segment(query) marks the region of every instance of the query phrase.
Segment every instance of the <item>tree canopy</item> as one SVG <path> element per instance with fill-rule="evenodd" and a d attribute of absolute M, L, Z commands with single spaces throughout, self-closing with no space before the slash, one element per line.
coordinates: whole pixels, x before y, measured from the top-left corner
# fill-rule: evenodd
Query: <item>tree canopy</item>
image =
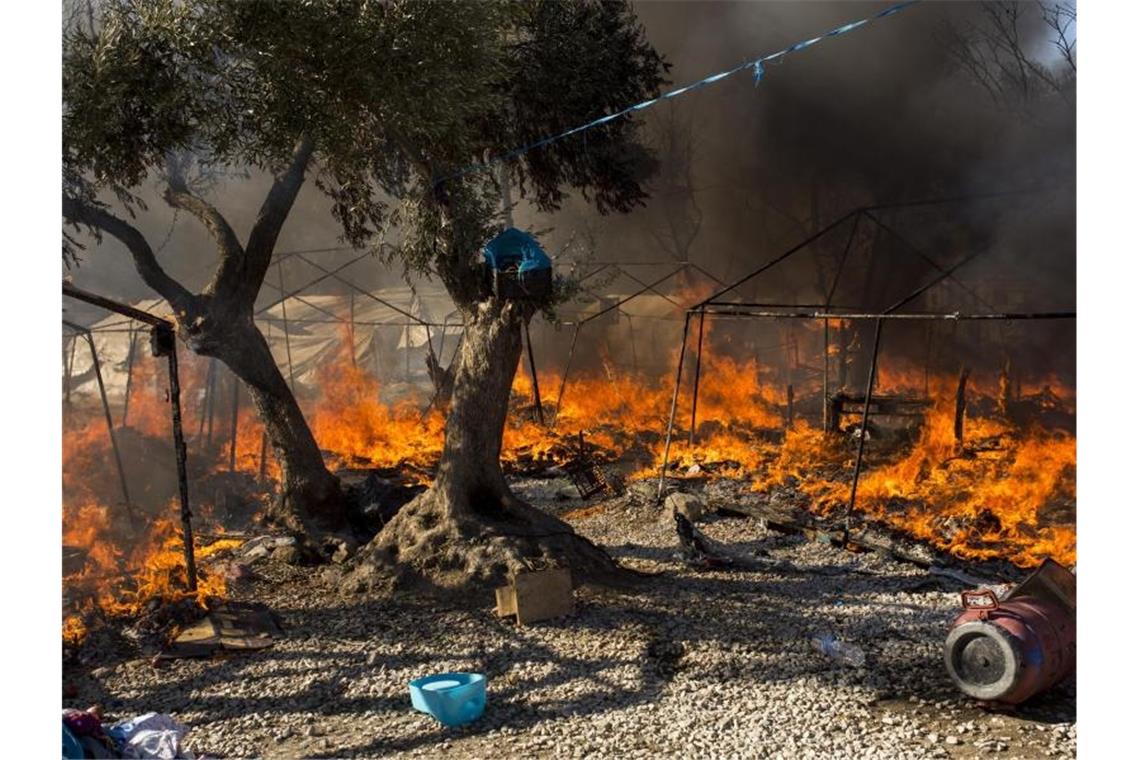
<path fill-rule="evenodd" d="M 282 3 L 271 0 L 109 0 L 101 5 L 98 23 L 88 29 L 79 24 L 66 31 L 64 49 L 64 200 L 106 210 L 112 195 L 131 213 L 140 202 L 135 192 L 150 176 L 176 177 L 190 194 L 207 192 L 210 177 L 229 166 L 281 171 L 298 159 L 298 145 L 311 147 L 307 166 L 349 243 L 362 246 L 374 243 L 388 223 L 400 223 L 405 234 L 396 254 L 413 271 L 439 274 L 459 301 L 467 298 L 465 266 L 494 221 L 500 196 L 495 172 L 477 171 L 440 181 L 463 168 L 656 94 L 668 66 L 646 41 L 632 9 L 625 2 L 429 2 L 357 0 L 312 0 Z M 641 184 L 653 167 L 638 139 L 636 121 L 626 116 L 580 135 L 531 151 L 510 162 L 511 180 L 543 210 L 556 209 L 571 188 L 581 192 L 601 211 L 627 211 L 645 198 Z M 75 247 L 65 237 L 65 255 L 75 255 Z"/>

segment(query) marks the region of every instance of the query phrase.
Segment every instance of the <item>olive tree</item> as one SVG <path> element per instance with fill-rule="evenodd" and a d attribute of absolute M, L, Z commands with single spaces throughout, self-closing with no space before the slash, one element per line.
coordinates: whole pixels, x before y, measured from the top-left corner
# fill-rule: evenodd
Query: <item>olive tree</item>
<path fill-rule="evenodd" d="M 192 351 L 222 360 L 251 390 L 283 470 L 283 498 L 276 516 L 298 530 L 343 526 L 345 511 L 338 483 L 326 468 L 300 409 L 253 320 L 253 307 L 285 221 L 307 179 L 324 195 L 347 243 L 376 252 L 411 275 L 439 278 L 464 318 L 465 337 L 455 374 L 441 462 L 432 488 L 400 513 L 375 540 L 376 559 L 421 568 L 469 566 L 467 555 L 493 534 L 505 544 L 483 574 L 496 573 L 520 555 L 585 546 L 566 526 L 515 500 L 506 485 L 499 459 L 512 375 L 520 358 L 520 329 L 545 303 L 496 299 L 485 290 L 477 252 L 500 225 L 501 177 L 541 212 L 557 209 L 570 192 L 581 192 L 601 213 L 629 211 L 645 199 L 642 183 L 652 170 L 652 158 L 638 140 L 638 123 L 628 116 L 508 159 L 505 174 L 479 163 L 657 93 L 666 69 L 626 2 L 378 2 L 366 0 L 109 0 L 100 6 L 98 22 L 68 29 L 64 47 L 64 256 L 74 260 L 82 231 L 115 238 L 127 248 L 142 279 L 172 307 L 181 338 Z M 141 186 L 158 177 L 165 202 L 199 220 L 217 251 L 216 271 L 204 289 L 194 293 L 166 273 L 152 246 L 132 223 Z M 241 240 L 211 196 L 212 181 L 230 167 L 272 172 L 273 180 L 247 239 Z M 400 244 L 385 248 L 382 234 L 394 224 Z"/>
<path fill-rule="evenodd" d="M 525 2 L 508 6 L 497 40 L 499 51 L 477 100 L 480 113 L 472 119 L 437 118 L 433 112 L 402 124 L 393 161 L 408 165 L 407 184 L 396 193 L 401 199 L 400 220 L 407 235 L 403 246 L 392 254 L 412 271 L 440 278 L 463 316 L 464 337 L 455 369 L 441 462 L 431 488 L 405 507 L 384 528 L 362 558 L 362 572 L 391 565 L 444 585 L 476 577 L 491 580 L 540 557 L 570 563 L 580 577 L 603 575 L 613 568 L 608 556 L 578 536 L 566 524 L 521 502 L 508 487 L 499 461 L 512 380 L 520 359 L 522 325 L 551 303 L 497 298 L 486 288 L 478 253 L 500 225 L 501 180 L 540 211 L 557 210 L 569 192 L 579 191 L 601 212 L 629 212 L 647 197 L 643 186 L 655 169 L 651 155 L 640 139 L 639 124 L 628 116 L 519 154 L 508 152 L 655 95 L 662 83 L 667 64 L 645 40 L 643 31 L 628 4 L 609 2 Z M 507 153 L 505 173 L 500 165 L 478 166 L 480 161 Z"/>

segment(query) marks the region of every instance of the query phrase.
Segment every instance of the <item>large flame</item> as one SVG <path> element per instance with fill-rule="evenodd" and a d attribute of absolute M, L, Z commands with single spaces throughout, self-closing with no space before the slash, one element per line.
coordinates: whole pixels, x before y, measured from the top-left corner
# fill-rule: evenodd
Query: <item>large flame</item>
<path fill-rule="evenodd" d="M 933 399 L 914 440 L 885 451 L 870 449 L 856 498 L 859 512 L 964 558 L 1001 558 L 1028 567 L 1048 556 L 1066 565 L 1075 563 L 1075 437 L 1070 433 L 1010 420 L 1007 399 L 1033 397 L 1038 409 L 1073 409 L 1076 391 L 1054 376 L 1013 380 L 1000 369 L 970 377 L 971 409 L 987 409 L 985 416 L 967 415 L 962 442 L 953 436 L 958 374 L 936 374 L 889 356 L 879 366 L 876 392 Z M 706 329 L 694 446 L 689 445 L 692 376 L 687 374 L 677 401 L 677 426 L 670 452 L 671 473 L 742 479 L 754 490 L 779 496 L 791 488 L 809 497 L 811 509 L 825 515 L 847 505 L 854 459 L 852 440 L 820 430 L 820 417 L 796 419 L 786 431 L 788 370 L 717 353 Z M 173 520 L 158 520 L 141 531 L 125 528 L 102 412 L 69 413 L 64 439 L 64 543 L 88 550 L 84 572 L 67 578 L 69 594 L 106 614 L 136 614 L 148 600 L 186 598 L 180 532 Z M 530 410 L 532 389 L 529 370 L 516 373 L 514 410 L 504 431 L 504 466 L 524 470 L 568 461 L 577 454 L 579 437 L 607 458 L 632 464 L 633 478 L 657 477 L 664 452 L 664 432 L 673 399 L 674 372 L 654 377 L 617 370 L 605 357 L 592 374 L 578 373 L 566 380 L 555 429 L 539 424 Z M 340 353 L 317 371 L 318 394 L 301 404 L 331 468 L 399 468 L 427 482 L 442 451 L 444 418 L 424 392 L 386 401 L 382 382 L 354 364 L 347 333 Z M 165 397 L 165 376 L 157 361 L 145 356 L 136 362 L 128 427 L 140 434 L 170 441 L 169 405 Z M 190 355 L 183 362 L 184 414 L 189 439 L 218 471 L 230 468 L 229 429 L 215 430 L 212 450 L 197 444 L 206 362 Z M 263 427 L 252 410 L 242 408 L 237 419 L 236 470 L 277 479 L 280 471 L 271 448 L 263 447 Z M 781 332 L 787 344 L 805 348 L 819 343 L 821 322 Z M 563 377 L 556 372 L 538 372 L 549 424 Z M 820 398 L 820 375 L 799 376 L 795 391 L 801 399 Z M 198 600 L 225 593 L 224 580 L 206 575 L 199 578 Z M 65 639 L 82 636 L 83 615 L 72 615 L 64 624 Z M 198 547 L 199 557 L 228 544 Z"/>
<path fill-rule="evenodd" d="M 225 579 L 199 564 L 196 592 L 189 592 L 185 569 L 181 529 L 172 516 L 178 514 L 177 502 L 170 501 L 163 513 L 172 517 L 151 518 L 144 509 L 124 505 L 103 410 L 89 405 L 66 414 L 63 442 L 63 545 L 83 554 L 80 568 L 64 575 L 64 583 L 69 604 L 63 620 L 63 641 L 76 644 L 85 637 L 93 617 L 137 616 L 147 604 L 193 599 L 204 607 L 208 598 L 225 596 Z M 155 457 L 173 450 L 170 413 L 165 374 L 157 360 L 147 354 L 137 357 L 133 366 L 127 422 L 132 436 L 156 442 Z M 183 361 L 180 374 L 185 398 L 193 398 L 203 379 L 204 361 Z M 196 546 L 194 555 L 200 560 L 241 543 L 232 538 Z M 111 408 L 121 446 L 126 442 L 120 408 Z M 196 524 L 200 531 L 204 523 L 200 514 Z M 127 463 L 128 451 L 121 454 Z"/>

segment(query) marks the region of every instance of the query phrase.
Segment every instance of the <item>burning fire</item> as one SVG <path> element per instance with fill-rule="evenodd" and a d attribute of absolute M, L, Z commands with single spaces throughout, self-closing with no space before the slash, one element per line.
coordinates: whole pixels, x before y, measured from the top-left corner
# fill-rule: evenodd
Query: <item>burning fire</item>
<path fill-rule="evenodd" d="M 969 379 L 970 408 L 961 442 L 954 438 L 956 376 L 933 375 L 902 362 L 883 361 L 875 391 L 934 400 L 912 440 L 883 451 L 872 440 L 858 488 L 857 511 L 963 558 L 1001 558 L 1028 567 L 1049 556 L 1065 565 L 1075 563 L 1075 437 L 1071 433 L 1010 420 L 1003 398 L 1033 398 L 1040 409 L 1073 409 L 1076 392 L 1055 377 L 1012 381 L 1005 373 L 978 373 Z M 677 425 L 669 457 L 673 474 L 699 471 L 702 477 L 737 478 L 778 499 L 789 487 L 810 499 L 810 509 L 824 515 L 846 508 L 855 450 L 850 438 L 823 432 L 817 419 L 798 419 L 786 430 L 786 376 L 755 360 L 737 360 L 715 352 L 706 330 L 695 445 L 688 446 L 688 421 L 692 410 L 691 377 L 686 378 L 677 401 Z M 84 568 L 64 579 L 76 609 L 63 623 L 66 641 L 83 637 L 86 616 L 96 609 L 106 615 L 137 614 L 150 599 L 186 599 L 180 528 L 167 518 L 142 528 L 125 524 L 123 505 L 109 506 L 119 498 L 103 415 L 73 410 L 64 437 L 64 543 L 86 551 Z M 518 371 L 514 382 L 515 410 L 504 432 L 504 466 L 521 470 L 566 462 L 577 454 L 579 434 L 607 459 L 633 464 L 633 478 L 657 477 L 664 449 L 663 435 L 672 401 L 673 372 L 654 377 L 619 371 L 608 364 L 592 376 L 576 375 L 568 379 L 554 430 L 537 422 L 530 410 L 530 372 Z M 302 402 L 318 443 L 333 468 L 404 468 L 413 478 L 428 481 L 442 449 L 444 417 L 424 396 L 383 403 L 381 381 L 353 364 L 347 339 L 338 357 L 318 370 L 319 396 Z M 170 424 L 164 372 L 143 350 L 135 368 L 128 426 L 134 433 L 170 441 Z M 207 361 L 187 355 L 183 362 L 184 418 L 192 446 L 215 471 L 229 469 L 228 416 L 215 448 L 196 447 Z M 263 428 L 251 409 L 241 409 L 238 420 L 235 464 L 237 471 L 277 478 L 280 471 L 270 448 L 262 455 Z M 539 371 L 547 424 L 551 418 L 562 375 Z M 225 594 L 224 579 L 200 572 L 197 601 Z M 795 386 L 800 399 L 820 398 L 819 373 Z M 818 322 L 800 333 L 798 346 L 815 346 L 821 337 Z M 200 559 L 236 543 L 222 541 L 195 549 Z"/>
<path fill-rule="evenodd" d="M 90 622 L 97 617 L 136 616 L 148 605 L 191 599 L 204 606 L 208 598 L 225 596 L 225 579 L 199 564 L 196 592 L 189 592 L 185 570 L 180 526 L 171 518 L 153 518 L 137 503 L 129 509 L 123 502 L 103 411 L 77 408 L 66 415 L 63 442 L 63 543 L 71 556 L 65 558 L 64 584 L 68 603 L 63 622 L 63 638 L 66 643 L 79 643 L 87 634 Z M 126 428 L 115 426 L 121 448 L 140 439 L 159 442 L 173 450 L 165 374 L 157 361 L 141 350 L 134 365 Z M 204 377 L 204 362 L 184 361 L 182 376 L 185 398 L 192 398 Z M 220 551 L 236 547 L 241 541 L 226 539 L 195 547 L 195 557 L 201 561 Z M 172 500 L 163 513 L 176 516 L 178 505 Z M 139 494 L 135 483 L 131 501 L 151 494 Z M 130 465 L 130 450 L 122 450 L 123 461 Z M 123 410 L 111 408 L 114 416 Z"/>
<path fill-rule="evenodd" d="M 89 620 L 97 614 L 107 617 L 136 616 L 149 604 L 170 603 L 192 598 L 203 608 L 210 597 L 224 597 L 226 590 L 225 578 L 198 565 L 196 592 L 188 591 L 181 532 L 172 520 L 157 519 L 135 543 L 133 552 L 117 548 L 125 543 L 122 533 L 131 529 L 130 524 L 114 517 L 109 507 L 90 503 L 64 510 L 64 545 L 83 552 L 82 569 L 65 575 L 64 581 L 71 607 L 63 621 L 63 638 L 66 643 L 78 643 L 87 635 Z M 195 546 L 195 559 L 200 562 L 219 552 L 240 545 L 241 540 L 223 539 L 204 546 Z"/>
<path fill-rule="evenodd" d="M 1023 431 L 997 418 L 968 419 L 961 444 L 954 438 L 956 377 L 931 381 L 936 406 L 927 414 L 917 443 L 895 460 L 869 469 L 860 480 L 856 504 L 859 510 L 956 555 L 976 559 L 1001 557 L 1028 568 L 1048 557 L 1068 566 L 1075 563 L 1075 525 L 1042 525 L 1041 516 L 1053 507 L 1075 502 L 1076 445 L 1073 434 L 1033 427 Z M 817 495 L 820 509 L 828 512 L 849 499 L 850 483 L 809 477 L 807 490 Z"/>

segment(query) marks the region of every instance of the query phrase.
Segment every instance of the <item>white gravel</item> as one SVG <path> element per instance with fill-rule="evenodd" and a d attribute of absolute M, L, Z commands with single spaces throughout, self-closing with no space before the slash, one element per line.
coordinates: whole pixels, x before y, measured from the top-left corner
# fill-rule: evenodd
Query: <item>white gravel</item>
<path fill-rule="evenodd" d="M 968 758 L 994 755 L 1009 758 L 1075 757 L 1075 687 L 1069 684 L 1009 713 L 986 712 L 955 691 L 943 669 L 940 646 L 959 605 L 954 591 L 911 591 L 925 571 L 872 554 L 853 555 L 797 537 L 769 533 L 755 520 L 721 518 L 699 527 L 743 564 L 730 571 L 695 572 L 675 560 L 676 537 L 649 504 L 622 498 L 571 522 L 627 565 L 658 574 L 629 592 L 578 590 L 576 615 L 566 620 L 520 628 L 493 615 L 494 595 L 447 603 L 400 592 L 393 598 L 342 594 L 326 580 L 327 570 L 290 567 L 266 560 L 254 567 L 261 578 L 241 585 L 234 596 L 266 602 L 280 614 L 287 637 L 267 651 L 202 661 L 182 660 L 156 670 L 147 660 L 90 662 L 69 677 L 79 693 L 67 705 L 101 704 L 115 717 L 150 711 L 168 712 L 190 727 L 189 748 L 216 757 L 373 757 L 395 755 L 478 757 Z M 474 670 L 488 674 L 488 706 L 482 719 L 453 730 L 410 708 L 406 682 L 417 676 L 449 670 Z M 856 669 L 835 665 L 811 648 L 810 635 L 826 628 L 865 650 L 866 666 Z M 517 484 L 528 498 L 554 493 L 563 482 Z"/>

